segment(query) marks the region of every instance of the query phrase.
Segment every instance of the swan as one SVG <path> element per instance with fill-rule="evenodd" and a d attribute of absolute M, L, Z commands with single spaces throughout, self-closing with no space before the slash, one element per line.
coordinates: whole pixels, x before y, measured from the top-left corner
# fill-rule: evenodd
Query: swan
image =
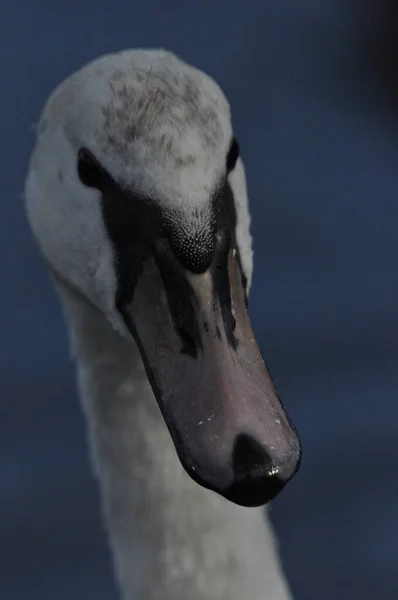
<path fill-rule="evenodd" d="M 244 167 L 233 132 L 228 101 L 214 80 L 166 50 L 127 50 L 98 58 L 67 78 L 50 96 L 42 112 L 25 183 L 25 200 L 28 222 L 63 306 L 77 373 L 77 383 L 87 427 L 93 469 L 99 481 L 102 508 L 121 596 L 126 600 L 288 600 L 291 596 L 280 563 L 272 529 L 261 507 L 274 498 L 297 471 L 301 455 L 299 436 L 281 404 L 255 340 L 247 312 L 247 300 L 252 274 L 252 243 Z"/>

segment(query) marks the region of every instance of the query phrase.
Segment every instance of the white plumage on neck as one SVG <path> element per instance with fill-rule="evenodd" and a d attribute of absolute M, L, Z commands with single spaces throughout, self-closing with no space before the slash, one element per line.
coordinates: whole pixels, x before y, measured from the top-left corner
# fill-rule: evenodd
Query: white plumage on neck
<path fill-rule="evenodd" d="M 79 390 L 86 418 L 94 468 L 101 488 L 104 514 L 113 553 L 115 568 L 125 600 L 287 600 L 291 598 L 280 564 L 274 536 L 265 511 L 261 508 L 242 508 L 199 486 L 186 474 L 177 458 L 175 450 L 150 387 L 137 348 L 117 334 L 98 311 L 79 295 L 58 284 L 68 323 L 74 356 L 77 363 Z"/>

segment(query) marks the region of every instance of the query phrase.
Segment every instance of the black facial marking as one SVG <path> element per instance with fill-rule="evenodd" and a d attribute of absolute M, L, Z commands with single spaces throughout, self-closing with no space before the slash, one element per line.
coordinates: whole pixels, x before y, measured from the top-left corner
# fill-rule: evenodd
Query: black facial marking
<path fill-rule="evenodd" d="M 87 149 L 80 149 L 78 157 L 78 173 L 81 180 L 86 186 L 95 187 L 101 191 L 101 209 L 106 229 L 113 246 L 118 284 L 115 302 L 119 311 L 123 314 L 123 306 L 131 302 L 137 279 L 142 270 L 144 261 L 150 257 L 155 258 L 163 283 L 171 316 L 181 341 L 181 352 L 195 358 L 203 346 L 197 316 L 194 309 L 193 292 L 183 271 L 202 273 L 209 269 L 212 276 L 214 291 L 221 309 L 226 335 L 232 347 L 236 349 L 237 341 L 234 335 L 235 321 L 232 311 L 228 265 L 228 253 L 234 249 L 240 267 L 240 259 L 235 239 L 236 213 L 232 190 L 227 179 L 222 182 L 208 206 L 208 212 L 199 216 L 190 229 L 184 221 L 184 215 L 165 211 L 153 200 L 120 187 Z M 233 140 L 227 161 L 228 168 L 233 168 L 239 155 L 237 141 Z M 242 272 L 242 284 L 246 287 L 246 280 Z M 221 332 L 217 330 L 217 337 L 221 340 Z"/>
<path fill-rule="evenodd" d="M 215 259 L 215 267 L 213 270 L 213 288 L 217 294 L 222 313 L 225 330 L 230 344 L 235 349 L 237 345 L 237 341 L 234 334 L 236 324 L 235 319 L 232 313 L 232 308 L 228 267 L 228 257 L 230 250 L 235 249 L 237 259 L 239 259 L 235 237 L 236 224 L 237 220 L 233 193 L 229 183 L 226 179 L 214 199 L 214 209 L 216 213 L 218 244 Z"/>
<path fill-rule="evenodd" d="M 232 140 L 230 148 L 227 157 L 226 163 L 227 173 L 230 173 L 235 167 L 238 159 L 240 155 L 240 152 L 239 145 L 235 137 Z"/>
<path fill-rule="evenodd" d="M 115 252 L 115 259 L 118 283 L 117 304 L 127 303 L 131 301 L 137 279 L 141 272 L 143 263 L 153 252 L 153 244 L 155 239 L 161 236 L 161 217 L 156 208 L 138 196 L 128 194 L 117 185 L 113 185 L 112 188 L 103 190 L 101 207 L 104 221 Z"/>

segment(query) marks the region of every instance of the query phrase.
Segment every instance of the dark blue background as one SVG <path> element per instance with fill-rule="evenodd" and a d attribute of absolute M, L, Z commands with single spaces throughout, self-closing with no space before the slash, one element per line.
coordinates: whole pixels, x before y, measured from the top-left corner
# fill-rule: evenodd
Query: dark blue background
<path fill-rule="evenodd" d="M 274 504 L 273 515 L 280 538 L 283 560 L 297 600 L 384 600 L 397 597 L 398 513 L 397 297 L 398 101 L 393 84 L 398 75 L 387 59 L 393 48 L 379 41 L 391 31 L 372 10 L 384 4 L 344 0 L 171 1 L 15 0 L 0 7 L 0 154 L 1 208 L 0 231 L 0 380 L 0 597 L 9 600 L 110 600 L 116 598 L 106 543 L 99 519 L 98 497 L 89 469 L 83 429 L 60 309 L 25 223 L 21 191 L 34 136 L 32 127 L 50 90 L 74 69 L 100 54 L 126 47 L 167 46 L 215 77 L 232 103 L 235 127 L 247 167 L 255 240 L 255 279 L 250 305 L 255 330 L 285 402 L 301 433 L 304 449 L 301 472 Z"/>

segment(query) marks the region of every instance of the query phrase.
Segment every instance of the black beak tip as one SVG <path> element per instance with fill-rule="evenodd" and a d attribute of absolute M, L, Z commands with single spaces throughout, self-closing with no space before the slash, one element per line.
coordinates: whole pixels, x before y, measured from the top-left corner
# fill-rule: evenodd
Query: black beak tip
<path fill-rule="evenodd" d="M 238 505 L 245 507 L 257 507 L 265 505 L 276 497 L 281 491 L 287 482 L 276 476 L 274 476 L 264 481 L 264 478 L 256 480 L 251 480 L 250 483 L 235 481 L 233 485 L 221 494 L 228 500 Z"/>
<path fill-rule="evenodd" d="M 283 464 L 279 461 L 274 461 L 264 448 L 253 438 L 247 434 L 241 434 L 236 438 L 233 454 L 233 461 L 234 479 L 232 485 L 223 492 L 224 497 L 235 503 L 243 506 L 252 507 L 264 505 L 275 498 L 297 471 L 300 465 L 301 457 L 301 448 L 299 442 L 297 449 Z"/>
<path fill-rule="evenodd" d="M 301 456 L 301 448 L 298 436 L 296 448 L 284 461 L 272 459 L 268 452 L 251 436 L 247 434 L 239 434 L 235 440 L 232 456 L 232 466 L 211 464 L 207 463 L 207 467 L 200 463 L 193 463 L 189 454 L 184 452 L 179 454 L 182 464 L 191 477 L 202 486 L 218 493 L 228 500 L 238 505 L 246 507 L 256 507 L 265 505 L 276 497 L 295 474 L 300 466 Z"/>

